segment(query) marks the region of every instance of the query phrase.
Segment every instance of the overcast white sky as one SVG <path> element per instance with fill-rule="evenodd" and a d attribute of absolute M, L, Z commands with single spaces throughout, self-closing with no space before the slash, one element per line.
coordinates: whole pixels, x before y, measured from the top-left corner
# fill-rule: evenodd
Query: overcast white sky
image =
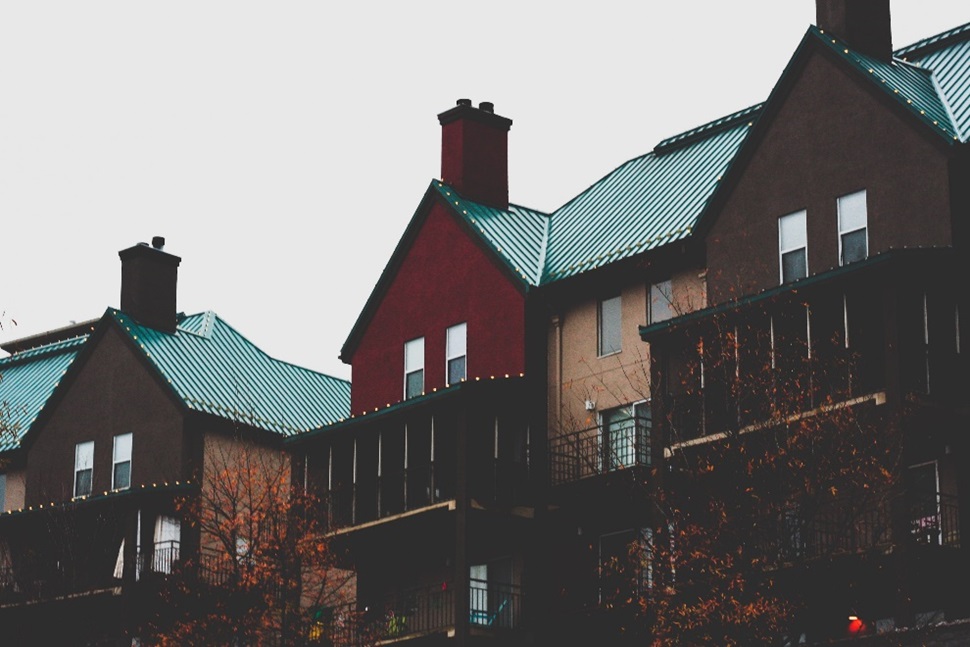
<path fill-rule="evenodd" d="M 496 0 L 485 2 L 160 1 L 53 1 L 0 3 L 0 311 L 4 313 L 0 342 L 99 316 L 119 304 L 120 250 L 162 234 L 168 251 L 181 257 L 178 309 L 190 313 L 211 309 L 274 357 L 343 377 L 351 374 L 336 356 L 429 181 L 440 173 L 440 128 L 435 117 L 462 97 L 495 103 L 497 113 L 510 118 L 510 196 L 513 202 L 552 211 L 624 161 L 649 151 L 659 140 L 765 99 L 815 15 L 814 0 L 562 3 Z M 894 44 L 898 47 L 970 21 L 970 5 L 963 0 L 893 1 Z"/>

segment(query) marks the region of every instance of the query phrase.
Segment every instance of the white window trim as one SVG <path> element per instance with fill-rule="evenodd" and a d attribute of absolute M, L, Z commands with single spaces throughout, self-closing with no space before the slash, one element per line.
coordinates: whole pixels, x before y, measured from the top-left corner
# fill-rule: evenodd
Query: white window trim
<path fill-rule="evenodd" d="M 805 249 L 805 275 L 808 276 L 809 261 L 808 250 L 807 221 L 807 210 L 802 209 L 779 217 L 777 226 L 778 230 L 778 246 L 779 280 L 781 284 L 785 284 L 783 256 L 786 254 L 801 249 Z M 782 228 L 781 223 L 783 219 L 798 215 L 801 215 L 804 227 L 803 229 L 804 245 L 785 248 L 782 245 Z"/>
<path fill-rule="evenodd" d="M 869 255 L 868 220 L 868 200 L 865 189 L 851 193 L 838 197 L 837 202 L 838 245 L 839 263 L 840 266 L 845 265 L 843 253 L 843 244 L 842 240 L 844 235 L 864 230 L 866 235 L 866 259 Z M 854 229 L 848 230 L 843 229 L 842 220 L 842 199 L 863 194 L 866 203 L 865 216 L 865 225 Z"/>
<path fill-rule="evenodd" d="M 94 452 L 94 441 L 83 441 L 75 444 L 75 461 L 73 475 L 73 481 L 72 488 L 74 497 L 89 495 L 93 490 L 93 474 Z M 82 495 L 78 494 L 77 490 L 78 478 L 77 480 L 78 473 L 87 470 L 91 470 L 91 491 Z M 85 448 L 90 446 L 90 467 L 81 468 L 79 462 L 82 445 Z"/>
<path fill-rule="evenodd" d="M 464 357 L 465 359 L 465 374 L 461 381 L 465 381 L 468 375 L 467 338 L 467 322 L 462 322 L 446 328 L 446 345 L 445 374 L 446 382 L 450 383 L 450 361 Z M 451 347 L 451 331 L 461 328 L 462 332 L 463 348 L 461 354 L 456 354 Z"/>
<path fill-rule="evenodd" d="M 132 480 L 132 464 L 133 442 L 133 434 L 131 432 L 124 434 L 120 434 L 113 437 L 112 452 L 112 468 L 111 472 L 112 486 L 112 490 L 119 490 L 130 489 Z M 125 462 L 129 463 L 128 485 L 121 488 L 117 487 L 115 483 L 115 469 L 117 465 Z M 117 451 L 118 439 L 126 436 L 129 437 L 128 455 L 126 460 L 117 460 Z"/>

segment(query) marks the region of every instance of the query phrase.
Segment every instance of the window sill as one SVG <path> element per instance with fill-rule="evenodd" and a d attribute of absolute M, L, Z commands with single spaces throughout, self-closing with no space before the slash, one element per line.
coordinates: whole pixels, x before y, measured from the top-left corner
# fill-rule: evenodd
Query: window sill
<path fill-rule="evenodd" d="M 606 358 L 613 356 L 618 355 L 622 353 L 622 349 L 614 351 L 613 351 L 609 353 L 597 355 L 597 359 L 601 359 Z"/>

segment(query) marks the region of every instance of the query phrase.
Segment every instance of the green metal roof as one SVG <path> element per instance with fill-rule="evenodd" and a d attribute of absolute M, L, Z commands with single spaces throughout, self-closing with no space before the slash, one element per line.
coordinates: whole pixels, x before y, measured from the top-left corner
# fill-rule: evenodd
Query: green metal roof
<path fill-rule="evenodd" d="M 44 407 L 65 373 L 88 339 L 88 335 L 82 335 L 71 339 L 44 345 L 20 352 L 0 360 L 0 439 L 0 452 L 16 449 Z"/>
<path fill-rule="evenodd" d="M 970 133 L 970 23 L 964 25 L 899 50 L 895 53 L 898 58 L 914 63 L 925 69 L 931 70 L 935 86 L 946 104 L 957 134 L 962 142 L 966 142 Z"/>
<path fill-rule="evenodd" d="M 437 181 L 433 184 L 457 216 L 464 219 L 525 283 L 532 286 L 542 285 L 587 271 L 687 237 L 762 107 L 754 106 L 664 141 L 649 153 L 623 164 L 550 215 L 515 205 L 504 211 L 465 199 L 449 186 Z"/>
<path fill-rule="evenodd" d="M 934 72 L 929 68 L 899 59 L 888 62 L 863 55 L 851 49 L 841 40 L 815 27 L 810 27 L 810 33 L 852 65 L 865 74 L 875 83 L 942 136 L 950 140 L 959 140 L 959 126 L 955 123 L 945 96 L 940 91 Z M 966 67 L 970 59 L 964 57 L 961 84 L 964 88 L 970 85 L 970 76 Z"/>
<path fill-rule="evenodd" d="M 433 183 L 457 215 L 465 219 L 490 247 L 530 286 L 545 285 L 689 237 L 761 112 L 763 103 L 661 141 L 650 153 L 626 162 L 550 215 L 513 205 L 504 211 L 463 199 L 455 190 L 439 182 Z M 805 39 L 815 39 L 835 53 L 949 143 L 966 142 L 970 134 L 970 23 L 896 51 L 894 60 L 886 62 L 855 52 L 839 39 L 812 25 Z"/>
<path fill-rule="evenodd" d="M 581 273 L 688 237 L 694 225 L 759 113 L 760 106 L 755 106 L 664 141 L 654 151 L 625 163 L 552 214 L 552 224 L 543 282 L 547 283 Z"/>
<path fill-rule="evenodd" d="M 182 317 L 174 335 L 139 325 L 119 310 L 109 309 L 107 315 L 113 318 L 151 362 L 181 400 L 191 409 L 284 435 L 290 435 L 328 424 L 348 416 L 350 411 L 350 382 L 272 358 L 253 344 L 214 313 L 208 312 Z"/>
<path fill-rule="evenodd" d="M 516 205 L 510 205 L 507 211 L 466 200 L 450 187 L 439 181 L 432 184 L 457 214 L 479 233 L 521 279 L 529 285 L 537 285 L 541 279 L 550 222 L 548 214 Z"/>

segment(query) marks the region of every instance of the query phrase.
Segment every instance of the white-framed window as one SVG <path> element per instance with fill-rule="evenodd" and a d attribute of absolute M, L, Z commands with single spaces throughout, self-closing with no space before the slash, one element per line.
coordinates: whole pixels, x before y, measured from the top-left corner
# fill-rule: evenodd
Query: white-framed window
<path fill-rule="evenodd" d="M 866 191 L 864 190 L 838 198 L 838 217 L 840 266 L 868 258 L 867 222 L 867 204 Z"/>
<path fill-rule="evenodd" d="M 642 401 L 637 403 L 605 410 L 600 415 L 600 446 L 602 453 L 602 471 L 610 471 L 638 466 L 650 466 L 650 448 L 651 412 L 649 402 Z"/>
<path fill-rule="evenodd" d="M 406 342 L 404 346 L 404 394 L 405 398 L 410 398 L 418 396 L 422 394 L 424 390 L 424 337 L 420 337 Z"/>
<path fill-rule="evenodd" d="M 93 475 L 94 443 L 93 440 L 76 444 L 75 453 L 74 486 L 74 496 L 76 497 L 89 495 L 92 491 Z"/>
<path fill-rule="evenodd" d="M 621 312 L 622 308 L 621 297 L 617 295 L 600 301 L 598 308 L 598 355 L 603 356 L 616 353 L 621 351 L 622 321 Z"/>
<path fill-rule="evenodd" d="M 130 488 L 131 481 L 132 433 L 127 433 L 114 436 L 113 443 L 112 476 L 112 490 L 118 490 Z"/>
<path fill-rule="evenodd" d="M 466 379 L 467 375 L 466 357 L 467 349 L 467 324 L 463 322 L 450 327 L 446 330 L 446 368 L 447 384 L 456 384 Z"/>
<path fill-rule="evenodd" d="M 647 319 L 648 323 L 656 323 L 670 319 L 674 316 L 672 285 L 671 280 L 665 280 L 650 285 L 649 291 Z"/>
<path fill-rule="evenodd" d="M 780 277 L 783 284 L 807 277 L 808 272 L 806 219 L 808 213 L 803 210 L 780 217 L 778 221 Z"/>

